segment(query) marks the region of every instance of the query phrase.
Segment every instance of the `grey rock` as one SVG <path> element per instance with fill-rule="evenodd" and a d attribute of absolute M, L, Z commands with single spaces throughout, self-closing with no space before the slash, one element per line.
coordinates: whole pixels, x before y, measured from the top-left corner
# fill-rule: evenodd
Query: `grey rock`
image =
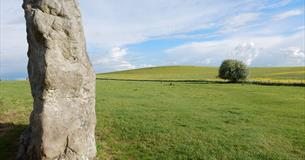
<path fill-rule="evenodd" d="M 30 125 L 22 135 L 20 139 L 20 146 L 17 159 L 24 160 L 93 160 L 96 154 L 95 135 L 96 116 L 95 113 L 95 74 L 91 64 L 87 55 L 79 5 L 77 0 L 24 0 L 23 7 L 25 12 L 25 16 L 27 29 L 27 38 L 29 46 L 28 51 L 28 71 L 32 94 L 34 101 L 33 106 L 33 110 L 30 117 Z"/>

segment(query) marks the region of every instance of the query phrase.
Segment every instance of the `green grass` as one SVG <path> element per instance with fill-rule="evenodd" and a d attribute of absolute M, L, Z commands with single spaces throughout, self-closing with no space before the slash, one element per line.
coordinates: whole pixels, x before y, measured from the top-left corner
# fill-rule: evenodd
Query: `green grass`
<path fill-rule="evenodd" d="M 269 86 L 233 84 L 192 83 L 133 82 L 98 80 L 97 85 L 96 111 L 97 117 L 96 137 L 99 159 L 238 159 L 242 160 L 247 159 L 282 159 L 301 160 L 305 159 L 305 91 L 303 87 Z M 28 83 L 24 81 L 17 82 L 0 82 L 0 124 L 6 124 L 12 127 L 0 132 L 0 159 L 8 159 L 13 158 L 18 146 L 18 138 L 22 131 L 28 123 L 28 119 L 32 106 L 32 102 Z"/>
<path fill-rule="evenodd" d="M 218 67 L 211 67 L 189 66 L 167 66 L 165 67 L 160 67 L 146 68 L 131 70 L 116 72 L 101 74 L 96 75 L 99 78 L 105 78 L 126 79 L 135 79 L 158 80 L 197 80 L 212 79 L 216 79 L 218 72 Z M 305 80 L 305 67 L 274 67 L 272 68 L 250 68 L 250 80 L 263 80 L 284 81 L 289 81 L 297 82 Z"/>
<path fill-rule="evenodd" d="M 168 66 L 164 67 L 160 67 L 146 68 L 131 70 L 115 72 L 102 74 L 98 74 L 97 77 L 100 78 L 108 78 L 129 79 L 143 79 L 162 80 L 179 80 L 183 79 L 191 80 L 195 79 L 214 78 L 216 77 L 217 69 L 218 68 L 212 67 L 207 67 L 187 66 Z"/>
<path fill-rule="evenodd" d="M 19 138 L 21 134 L 28 124 L 29 115 L 32 109 L 32 100 L 28 83 L 24 81 L 10 81 L 2 82 L 0 80 L 0 159 L 14 159 L 19 143 Z"/>

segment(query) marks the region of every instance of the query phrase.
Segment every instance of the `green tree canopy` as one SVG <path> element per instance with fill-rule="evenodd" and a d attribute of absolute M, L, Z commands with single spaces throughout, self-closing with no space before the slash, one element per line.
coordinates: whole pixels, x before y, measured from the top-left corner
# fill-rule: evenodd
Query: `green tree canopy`
<path fill-rule="evenodd" d="M 246 80 L 249 74 L 248 66 L 241 61 L 230 59 L 228 60 L 224 60 L 221 65 L 219 69 L 219 72 L 218 77 L 222 78 L 223 79 L 228 80 L 232 82 L 236 82 Z"/>

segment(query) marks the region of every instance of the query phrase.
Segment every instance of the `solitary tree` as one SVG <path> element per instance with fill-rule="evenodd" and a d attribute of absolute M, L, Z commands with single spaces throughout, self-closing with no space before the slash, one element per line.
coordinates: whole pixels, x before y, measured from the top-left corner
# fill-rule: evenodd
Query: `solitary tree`
<path fill-rule="evenodd" d="M 219 73 L 218 77 L 222 78 L 223 79 L 228 80 L 232 82 L 236 82 L 246 80 L 249 74 L 249 73 L 246 63 L 245 65 L 242 61 L 234 60 L 224 60 L 221 65 L 219 69 Z"/>

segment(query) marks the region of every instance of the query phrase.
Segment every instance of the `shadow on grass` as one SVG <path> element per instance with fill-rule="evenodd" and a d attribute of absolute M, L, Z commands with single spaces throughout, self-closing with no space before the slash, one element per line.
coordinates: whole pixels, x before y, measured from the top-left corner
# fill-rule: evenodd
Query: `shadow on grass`
<path fill-rule="evenodd" d="M 0 159 L 3 160 L 14 160 L 16 156 L 18 150 L 19 142 L 19 138 L 23 131 L 26 129 L 27 125 L 16 124 L 10 123 L 1 123 L 0 121 Z"/>

